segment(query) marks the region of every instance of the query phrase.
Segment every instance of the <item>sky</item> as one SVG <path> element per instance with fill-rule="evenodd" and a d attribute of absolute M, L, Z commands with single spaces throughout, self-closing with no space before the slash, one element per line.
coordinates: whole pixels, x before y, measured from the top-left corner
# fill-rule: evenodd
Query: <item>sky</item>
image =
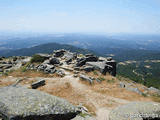
<path fill-rule="evenodd" d="M 26 32 L 45 32 L 52 33 L 59 32 L 70 33 L 75 32 L 92 33 L 137 33 L 156 34 L 160 34 L 160 0 L 0 0 L 0 31 Z"/>

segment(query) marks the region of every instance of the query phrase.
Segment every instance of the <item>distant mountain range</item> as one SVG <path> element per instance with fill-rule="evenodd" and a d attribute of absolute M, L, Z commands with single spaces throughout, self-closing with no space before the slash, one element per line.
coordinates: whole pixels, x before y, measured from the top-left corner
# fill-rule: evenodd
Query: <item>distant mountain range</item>
<path fill-rule="evenodd" d="M 1 56 L 9 57 L 10 56 L 29 56 L 33 55 L 37 53 L 53 53 L 53 50 L 64 49 L 68 50 L 72 52 L 87 54 L 88 53 L 93 53 L 93 52 L 86 49 L 84 49 L 76 47 L 69 45 L 64 44 L 52 43 L 48 43 L 46 44 L 38 45 L 33 47 L 27 48 L 23 48 L 15 50 L 1 50 L 0 55 Z"/>

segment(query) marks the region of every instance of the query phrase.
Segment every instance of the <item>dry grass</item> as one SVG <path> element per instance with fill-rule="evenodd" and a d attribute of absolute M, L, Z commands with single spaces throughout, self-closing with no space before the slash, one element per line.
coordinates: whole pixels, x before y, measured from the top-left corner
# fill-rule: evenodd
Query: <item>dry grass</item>
<path fill-rule="evenodd" d="M 145 97 L 138 94 L 134 92 L 129 91 L 125 89 L 120 88 L 119 85 L 120 80 L 117 78 L 110 75 L 104 75 L 100 74 L 97 72 L 95 72 L 99 74 L 97 75 L 96 76 L 94 72 L 89 72 L 91 73 L 87 73 L 87 75 L 92 77 L 97 78 L 101 77 L 105 79 L 105 80 L 100 83 L 95 82 L 93 83 L 95 84 L 91 85 L 85 81 L 81 81 L 81 83 L 89 86 L 91 90 L 93 90 L 95 92 L 106 95 L 111 96 L 117 98 L 123 99 L 131 101 L 152 101 L 152 98 L 148 97 Z M 131 81 L 129 79 L 121 78 L 121 81 L 129 81 L 127 82 Z M 139 84 L 136 84 L 134 85 L 141 88 L 143 86 L 144 88 L 144 86 Z"/>
<path fill-rule="evenodd" d="M 45 73 L 32 70 L 27 71 L 23 72 L 21 70 L 18 70 L 14 71 L 10 73 L 8 73 L 9 76 L 18 77 L 31 77 L 29 78 L 34 77 L 58 77 L 58 75 L 54 74 L 45 74 Z"/>
<path fill-rule="evenodd" d="M 4 81 L 0 80 L 0 87 L 3 87 L 11 85 L 15 82 L 11 81 Z"/>
<path fill-rule="evenodd" d="M 70 102 L 76 105 L 80 104 L 78 103 L 83 103 L 85 100 L 85 96 L 74 89 L 73 88 L 69 82 L 62 82 L 64 83 L 58 82 L 60 83 L 56 82 L 53 82 L 49 84 L 47 82 L 45 86 L 39 88 L 40 91 L 43 91 L 56 96 L 66 99 Z"/>

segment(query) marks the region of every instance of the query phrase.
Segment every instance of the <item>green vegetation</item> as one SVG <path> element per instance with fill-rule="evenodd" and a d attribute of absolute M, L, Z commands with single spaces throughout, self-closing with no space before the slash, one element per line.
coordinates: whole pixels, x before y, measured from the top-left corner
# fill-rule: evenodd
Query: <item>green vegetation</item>
<path fill-rule="evenodd" d="M 101 81 L 105 81 L 105 78 L 101 77 L 97 78 Z"/>
<path fill-rule="evenodd" d="M 98 72 L 94 70 L 93 73 L 94 75 L 98 75 Z"/>
<path fill-rule="evenodd" d="M 152 86 L 156 88 L 160 89 L 160 62 L 146 61 L 136 61 L 136 62 L 123 65 L 119 64 L 117 68 L 117 71 L 118 75 L 128 78 L 138 83 L 140 83 L 148 87 L 151 87 Z"/>
<path fill-rule="evenodd" d="M 112 78 L 111 80 L 107 80 L 107 83 L 115 83 L 115 80 Z"/>
<path fill-rule="evenodd" d="M 22 73 L 23 72 L 26 72 L 27 70 L 27 68 L 25 66 L 21 68 Z"/>
<path fill-rule="evenodd" d="M 40 63 L 45 61 L 46 59 L 46 58 L 39 55 L 33 55 L 33 56 L 30 62 L 33 63 Z"/>

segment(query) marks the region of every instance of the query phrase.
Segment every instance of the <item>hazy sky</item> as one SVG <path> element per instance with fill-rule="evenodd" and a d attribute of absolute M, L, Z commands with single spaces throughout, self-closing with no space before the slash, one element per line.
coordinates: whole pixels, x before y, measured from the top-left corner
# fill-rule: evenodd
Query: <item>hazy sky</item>
<path fill-rule="evenodd" d="M 97 32 L 112 33 L 118 32 L 118 33 L 122 32 L 133 33 L 156 33 L 160 34 L 160 0 L 0 0 L 0 31 L 19 31 L 24 32 L 22 31 L 37 32 Z"/>

